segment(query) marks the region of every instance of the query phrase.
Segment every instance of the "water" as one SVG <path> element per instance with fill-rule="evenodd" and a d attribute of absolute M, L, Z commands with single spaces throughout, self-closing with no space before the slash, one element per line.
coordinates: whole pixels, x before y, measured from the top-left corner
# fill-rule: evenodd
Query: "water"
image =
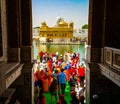
<path fill-rule="evenodd" d="M 46 44 L 48 45 L 36 43 L 36 41 L 33 41 L 34 51 L 34 59 L 36 59 L 39 52 L 41 51 L 45 52 L 49 52 L 51 55 L 52 52 L 56 53 L 54 52 L 60 52 L 58 53 L 63 55 L 65 53 L 63 52 L 68 52 L 69 50 L 70 53 L 77 52 L 75 53 L 80 53 L 80 60 L 82 61 L 85 57 L 85 49 L 84 44 L 81 44 L 77 45 L 79 44 L 75 45 L 54 45 Z"/>

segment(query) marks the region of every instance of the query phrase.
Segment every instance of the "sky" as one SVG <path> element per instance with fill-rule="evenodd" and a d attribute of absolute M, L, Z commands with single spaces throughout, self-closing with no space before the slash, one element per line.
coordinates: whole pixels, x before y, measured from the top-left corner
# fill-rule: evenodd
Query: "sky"
<path fill-rule="evenodd" d="M 32 0 L 32 21 L 33 27 L 37 27 L 41 26 L 41 22 L 43 21 L 47 22 L 46 23 L 49 27 L 53 27 L 56 23 L 57 22 L 57 18 L 59 17 L 63 18 L 66 22 L 70 23 L 72 21 L 74 24 L 74 29 L 82 28 L 83 25 L 88 24 L 88 16 L 89 4 L 89 0 Z"/>

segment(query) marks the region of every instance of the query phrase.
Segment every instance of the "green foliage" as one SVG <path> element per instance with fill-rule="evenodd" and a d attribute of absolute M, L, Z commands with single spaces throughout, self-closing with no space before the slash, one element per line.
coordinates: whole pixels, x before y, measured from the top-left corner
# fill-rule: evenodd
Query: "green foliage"
<path fill-rule="evenodd" d="M 86 24 L 82 26 L 82 29 L 88 29 L 88 24 Z"/>

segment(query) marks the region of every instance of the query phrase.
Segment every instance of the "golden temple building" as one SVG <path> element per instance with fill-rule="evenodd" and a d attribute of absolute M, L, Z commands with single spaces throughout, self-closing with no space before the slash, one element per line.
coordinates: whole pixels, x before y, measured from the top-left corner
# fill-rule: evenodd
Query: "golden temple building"
<path fill-rule="evenodd" d="M 56 25 L 53 27 L 48 27 L 45 21 L 41 23 L 40 32 L 39 33 L 40 39 L 44 38 L 46 42 L 56 42 L 54 43 L 59 42 L 65 42 L 63 41 L 68 42 L 73 38 L 73 22 L 68 23 L 63 20 L 65 19 L 58 17 L 57 20 Z"/>

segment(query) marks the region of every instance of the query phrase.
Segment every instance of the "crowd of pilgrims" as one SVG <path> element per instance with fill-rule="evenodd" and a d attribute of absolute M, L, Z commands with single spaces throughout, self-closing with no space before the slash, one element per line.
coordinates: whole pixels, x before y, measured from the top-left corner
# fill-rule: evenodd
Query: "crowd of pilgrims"
<path fill-rule="evenodd" d="M 58 53 L 59 52 L 54 53 L 54 52 L 50 54 L 47 52 L 40 51 L 37 57 L 37 61 L 34 65 L 34 89 L 34 100 L 35 104 L 46 104 L 46 97 L 43 95 L 46 93 L 50 93 L 51 96 L 49 104 L 52 104 L 53 98 L 53 96 L 56 100 L 56 104 L 67 104 L 67 102 L 65 99 L 65 95 L 66 83 L 68 82 L 70 89 L 71 100 L 70 100 L 69 104 L 84 104 L 85 97 L 84 96 L 84 91 L 85 87 L 84 84 L 85 72 L 85 68 L 84 64 L 80 62 L 80 53 L 74 53 L 76 52 L 71 53 L 69 52 L 65 52 L 63 55 Z"/>

